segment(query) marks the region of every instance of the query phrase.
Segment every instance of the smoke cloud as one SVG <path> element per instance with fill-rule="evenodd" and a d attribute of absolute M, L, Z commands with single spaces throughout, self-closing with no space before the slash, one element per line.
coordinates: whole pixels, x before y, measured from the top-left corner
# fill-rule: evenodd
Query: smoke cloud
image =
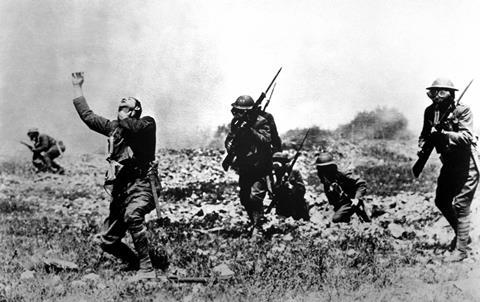
<path fill-rule="evenodd" d="M 413 131 L 419 131 L 423 110 L 429 103 L 424 90 L 437 76 L 449 76 L 459 88 L 478 75 L 480 45 L 472 40 L 474 31 L 480 24 L 475 13 L 480 5 L 473 1 L 462 1 L 454 5 L 448 1 L 388 1 L 374 0 L 367 3 L 355 1 L 201 1 L 10 1 L 0 2 L 0 138 L 3 142 L 0 155 L 19 151 L 18 139 L 26 139 L 27 128 L 35 126 L 65 142 L 69 151 L 92 152 L 103 150 L 104 140 L 100 135 L 94 134 L 80 121 L 72 105 L 71 71 L 84 71 L 86 78 L 84 89 L 87 100 L 95 112 L 109 118 L 115 118 L 117 102 L 124 96 L 134 96 L 142 101 L 144 113 L 156 117 L 159 147 L 192 147 L 206 145 L 208 137 L 217 125 L 227 123 L 230 118 L 229 107 L 238 95 L 249 94 L 255 98 L 264 89 L 279 67 L 284 66 L 269 110 L 276 116 L 280 133 L 292 128 L 314 125 L 332 129 L 351 120 L 358 111 L 384 106 L 395 107 L 406 116 Z M 480 94 L 475 82 L 463 100 L 472 106 L 475 114 L 480 108 L 473 101 Z"/>

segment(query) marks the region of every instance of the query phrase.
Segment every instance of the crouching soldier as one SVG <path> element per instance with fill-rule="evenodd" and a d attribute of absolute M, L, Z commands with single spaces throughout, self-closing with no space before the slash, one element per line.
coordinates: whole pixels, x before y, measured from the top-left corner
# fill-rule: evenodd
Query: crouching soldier
<path fill-rule="evenodd" d="M 46 172 L 46 171 L 60 174 L 64 174 L 65 172 L 64 168 L 59 165 L 55 160 L 57 158 L 62 155 L 65 150 L 65 147 L 62 141 L 58 141 L 46 134 L 40 134 L 37 128 L 33 128 L 28 130 L 27 134 L 34 146 L 28 146 L 33 153 L 32 163 L 38 172 Z"/>
<path fill-rule="evenodd" d="M 266 119 L 259 115 L 258 111 L 254 109 L 254 101 L 250 96 L 244 95 L 239 97 L 232 105 L 232 110 L 233 118 L 231 122 L 231 131 L 227 136 L 225 142 L 225 146 L 229 155 L 233 154 L 235 166 L 239 175 L 239 181 L 240 191 L 239 195 L 241 203 L 245 208 L 253 226 L 252 236 L 260 235 L 263 231 L 262 227 L 263 219 L 263 201 L 267 192 L 266 176 L 271 172 L 271 130 Z M 230 163 L 227 161 L 228 155 L 222 164 L 224 169 L 227 170 Z"/>
<path fill-rule="evenodd" d="M 308 206 L 304 197 L 306 191 L 302 176 L 298 170 L 290 167 L 291 160 L 286 152 L 276 152 L 273 156 L 273 175 L 272 194 L 273 198 L 272 202 L 276 207 L 276 213 L 282 216 L 288 217 L 292 217 L 297 220 L 302 219 L 306 221 L 310 220 Z"/>
<path fill-rule="evenodd" d="M 155 162 L 156 126 L 155 120 L 150 116 L 141 117 L 142 109 L 141 104 L 137 99 L 130 97 L 121 99 L 118 106 L 117 119 L 109 120 L 93 113 L 83 96 L 82 85 L 84 81 L 83 73 L 73 73 L 72 78 L 75 97 L 73 103 L 82 121 L 92 130 L 109 137 L 109 154 L 107 160 L 115 166 L 107 175 L 107 181 L 112 185 L 109 216 L 105 220 L 103 232 L 99 236 L 101 248 L 106 252 L 115 256 L 128 265 L 128 269 L 138 270 L 136 275 L 129 280 L 136 281 L 143 279 L 150 279 L 156 277 L 149 254 L 149 241 L 145 224 L 145 216 L 155 208 L 155 197 L 159 195 L 160 183 Z M 121 241 L 128 230 L 131 235 L 136 253 Z"/>
<path fill-rule="evenodd" d="M 370 222 L 370 219 L 367 213 L 366 214 L 364 203 L 362 199 L 366 191 L 366 183 L 361 179 L 352 175 L 351 173 L 345 173 L 338 171 L 337 166 L 334 162 L 332 155 L 328 153 L 321 153 L 316 160 L 316 165 L 317 173 L 324 187 L 324 191 L 330 204 L 333 205 L 335 213 L 332 219 L 333 222 L 349 222 L 352 215 L 355 213 L 365 222 Z"/>
<path fill-rule="evenodd" d="M 419 145 L 422 149 L 426 143 L 432 144 L 440 155 L 442 164 L 436 190 L 435 204 L 449 223 L 455 234 L 451 243 L 452 255 L 445 260 L 452 261 L 461 261 L 467 257 L 467 248 L 469 241 L 469 222 L 470 206 L 479 181 L 479 173 L 477 164 L 476 139 L 473 133 L 473 118 L 471 109 L 467 105 L 455 103 L 455 93 L 456 89 L 450 80 L 441 78 L 435 80 L 431 86 L 427 88 L 427 94 L 433 103 L 425 109 L 423 127 L 419 139 Z"/>

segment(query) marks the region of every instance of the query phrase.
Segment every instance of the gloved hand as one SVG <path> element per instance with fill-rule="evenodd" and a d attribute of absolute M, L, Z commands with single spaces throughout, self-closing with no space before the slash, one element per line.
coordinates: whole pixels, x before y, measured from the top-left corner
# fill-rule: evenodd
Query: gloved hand
<path fill-rule="evenodd" d="M 430 138 L 431 143 L 435 146 L 443 146 L 448 144 L 448 137 L 445 133 L 437 131 L 435 131 L 431 133 Z"/>

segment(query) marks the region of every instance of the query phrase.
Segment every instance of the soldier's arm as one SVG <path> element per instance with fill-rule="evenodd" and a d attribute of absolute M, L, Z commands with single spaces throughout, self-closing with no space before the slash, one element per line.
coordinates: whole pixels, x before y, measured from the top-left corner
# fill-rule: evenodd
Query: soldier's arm
<path fill-rule="evenodd" d="M 293 193 L 296 194 L 301 194 L 301 195 L 305 194 L 306 191 L 304 182 L 300 172 L 298 170 L 294 169 L 293 171 L 292 169 L 292 174 L 290 178 L 290 183 L 292 184 L 293 188 Z"/>
<path fill-rule="evenodd" d="M 233 141 L 235 136 L 234 133 L 234 127 L 236 120 L 234 119 L 233 118 L 230 124 L 230 131 L 227 135 L 224 142 L 226 150 L 229 152 L 232 147 Z"/>
<path fill-rule="evenodd" d="M 79 115 L 82 120 L 90 129 L 106 136 L 108 136 L 111 132 L 115 126 L 115 123 L 105 118 L 94 113 L 90 108 L 86 101 L 85 97 L 81 96 L 74 99 L 73 103 Z"/>
<path fill-rule="evenodd" d="M 270 121 L 271 135 L 272 144 L 276 149 L 281 150 L 281 146 L 282 144 L 281 139 L 279 136 L 277 128 L 273 115 L 270 115 L 271 119 Z"/>
<path fill-rule="evenodd" d="M 431 132 L 431 127 L 430 123 L 428 119 L 428 108 L 427 108 L 424 113 L 423 124 L 422 130 L 418 140 L 418 144 L 420 148 L 424 145 L 425 142 L 429 139 Z"/>
<path fill-rule="evenodd" d="M 266 120 L 264 119 L 259 123 L 258 123 L 252 127 L 250 127 L 253 138 L 262 144 L 270 144 L 271 142 L 271 130 Z"/>
<path fill-rule="evenodd" d="M 46 135 L 42 134 L 38 136 L 38 144 L 35 148 L 35 145 L 32 149 L 32 152 L 42 152 L 47 150 L 49 146 L 48 145 L 48 138 Z"/>
<path fill-rule="evenodd" d="M 72 74 L 72 81 L 74 93 L 74 98 L 73 103 L 80 117 L 85 124 L 91 129 L 101 134 L 108 136 L 111 132 L 116 126 L 116 121 L 115 123 L 105 118 L 95 114 L 93 112 L 89 107 L 84 96 L 82 87 L 84 82 L 84 77 L 83 72 L 76 72 Z"/>
<path fill-rule="evenodd" d="M 132 118 L 126 118 L 122 120 L 121 119 L 118 123 L 121 128 L 125 129 L 127 133 L 132 134 L 138 134 L 147 131 L 155 130 L 156 126 L 155 124 L 155 120 L 151 117 L 150 116 L 146 116 L 138 119 Z"/>
<path fill-rule="evenodd" d="M 350 172 L 345 174 L 346 179 L 347 177 L 348 182 L 347 182 L 349 186 L 352 186 L 355 190 L 355 194 L 354 198 L 356 199 L 360 199 L 365 195 L 366 191 L 366 183 L 364 180 L 357 176 L 353 175 L 354 174 Z"/>
<path fill-rule="evenodd" d="M 473 128 L 473 115 L 470 108 L 466 105 L 461 111 L 458 116 L 458 132 L 454 131 L 443 131 L 448 138 L 449 144 L 451 146 L 467 146 L 471 145 L 474 141 Z"/>

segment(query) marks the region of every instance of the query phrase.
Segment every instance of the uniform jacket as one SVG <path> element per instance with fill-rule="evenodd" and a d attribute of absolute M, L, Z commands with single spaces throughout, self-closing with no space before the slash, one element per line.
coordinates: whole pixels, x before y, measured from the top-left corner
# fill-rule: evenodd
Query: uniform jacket
<path fill-rule="evenodd" d="M 74 105 L 82 121 L 91 129 L 103 135 L 108 136 L 112 135 L 115 130 L 116 141 L 126 145 L 133 151 L 133 160 L 137 165 L 142 166 L 147 164 L 155 159 L 156 133 L 156 127 L 155 120 L 151 117 L 147 116 L 139 118 L 126 118 L 122 120 L 111 120 L 95 114 L 89 107 L 84 97 L 80 97 L 73 100 Z"/>
<path fill-rule="evenodd" d="M 56 146 L 56 140 L 50 136 L 46 134 L 39 134 L 38 138 L 34 144 L 33 147 L 32 151 L 36 153 L 38 153 L 46 151 L 50 149 L 51 147 Z"/>
<path fill-rule="evenodd" d="M 455 160 L 456 157 L 461 156 L 466 152 L 472 152 L 472 146 L 476 147 L 476 138 L 473 133 L 473 118 L 471 110 L 468 106 L 459 103 L 441 126 L 442 132 L 444 139 L 434 145 L 445 161 Z M 420 142 L 428 141 L 434 124 L 435 108 L 433 104 L 425 109 L 423 127 L 419 139 Z M 444 113 L 440 110 L 440 116 Z"/>
<path fill-rule="evenodd" d="M 254 123 L 250 127 L 246 127 L 246 129 L 238 131 L 236 124 L 237 120 L 234 118 L 231 123 L 231 132 L 227 135 L 225 143 L 226 147 L 230 142 L 234 142 L 232 147 L 233 151 L 236 156 L 236 161 L 235 163 L 238 167 L 240 173 L 246 172 L 261 171 L 266 173 L 269 171 L 271 163 L 271 129 L 266 119 L 259 115 L 258 115 Z"/>
<path fill-rule="evenodd" d="M 345 201 L 341 200 L 339 195 L 333 190 L 334 184 L 338 184 L 343 191 L 349 199 L 361 199 L 365 195 L 366 191 L 366 185 L 365 181 L 349 172 L 344 173 L 344 172 L 337 171 L 337 172 L 333 179 L 327 179 L 321 178 L 324 188 L 325 193 L 330 204 L 334 205 L 336 207 L 342 205 Z"/>
<path fill-rule="evenodd" d="M 296 194 L 303 196 L 305 193 L 305 185 L 303 179 L 299 170 L 295 169 L 293 169 L 288 181 L 292 186 L 292 189 L 290 193 L 293 195 L 298 195 Z M 274 186 L 272 187 L 274 191 L 276 186 L 281 179 L 276 179 L 275 182 L 276 182 Z M 281 189 L 280 192 L 284 192 Z M 278 192 L 273 191 L 276 193 Z"/>
<path fill-rule="evenodd" d="M 275 121 L 273 115 L 267 112 L 263 111 L 261 111 L 261 116 L 265 118 L 268 122 L 269 126 L 271 130 L 271 139 L 272 151 L 273 153 L 282 151 L 282 142 L 280 137 L 279 136 Z"/>

